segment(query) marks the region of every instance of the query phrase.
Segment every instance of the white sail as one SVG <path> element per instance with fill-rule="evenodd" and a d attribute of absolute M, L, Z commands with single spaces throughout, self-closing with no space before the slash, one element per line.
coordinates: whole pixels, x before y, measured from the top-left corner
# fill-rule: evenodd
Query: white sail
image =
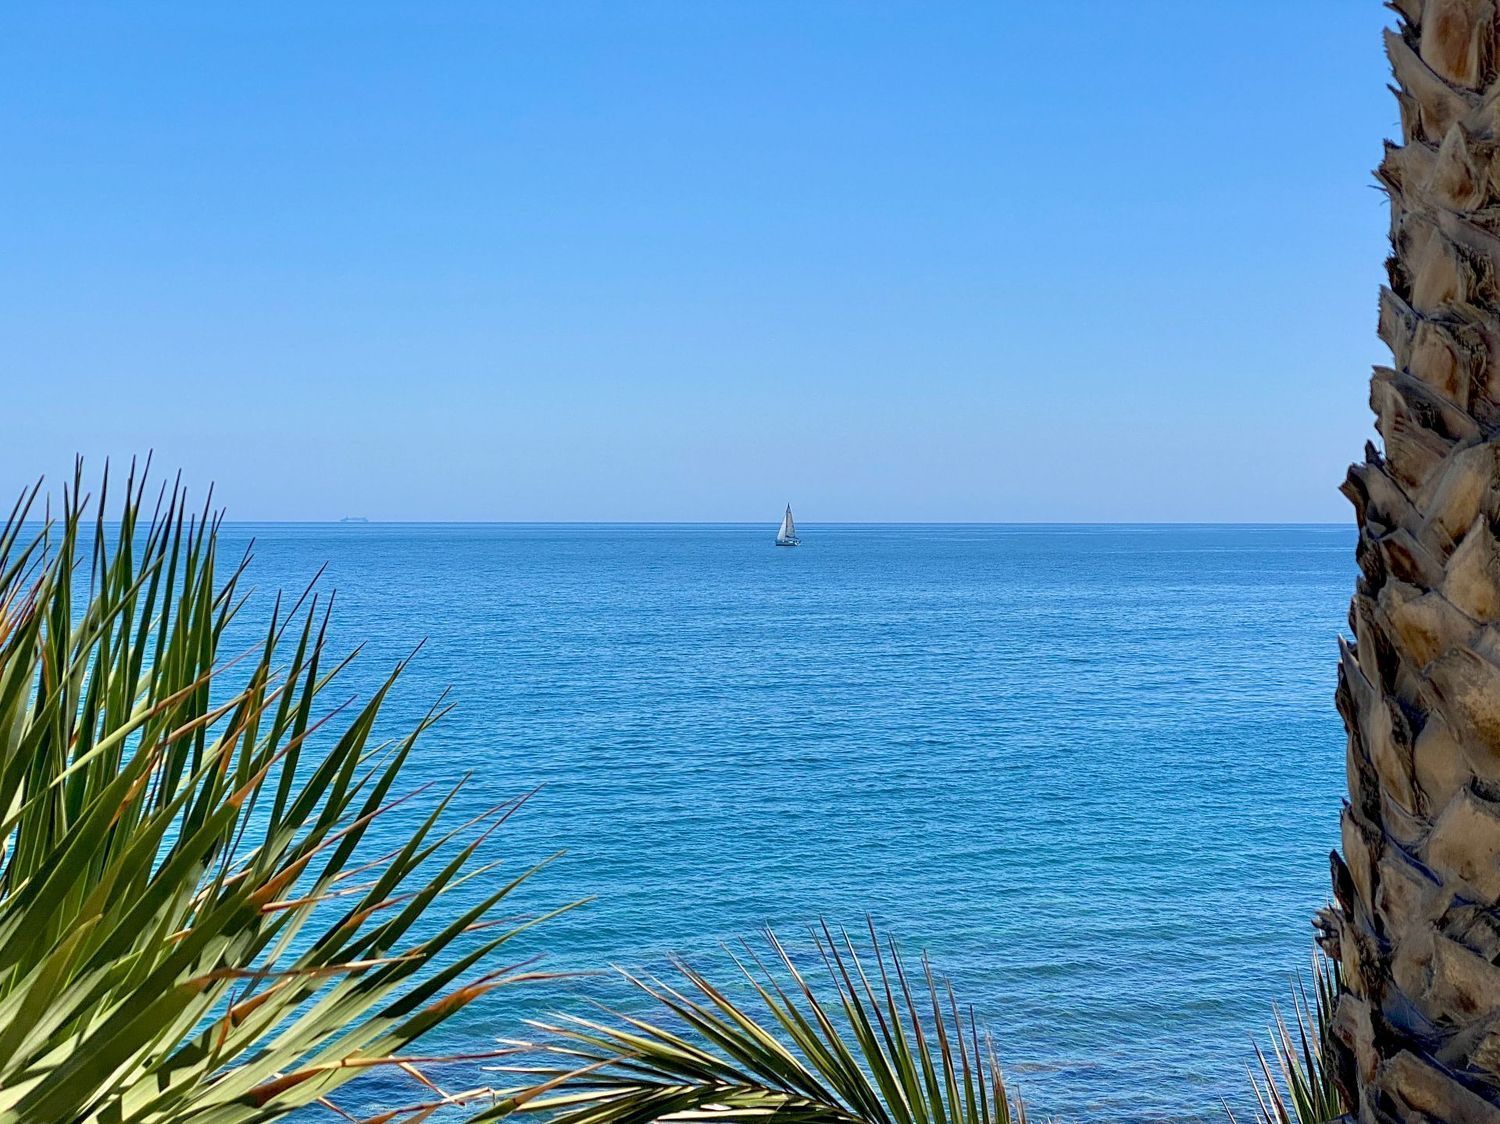
<path fill-rule="evenodd" d="M 788 504 L 777 537 L 777 542 L 782 543 L 792 542 L 796 540 L 796 531 L 791 509 Z"/>

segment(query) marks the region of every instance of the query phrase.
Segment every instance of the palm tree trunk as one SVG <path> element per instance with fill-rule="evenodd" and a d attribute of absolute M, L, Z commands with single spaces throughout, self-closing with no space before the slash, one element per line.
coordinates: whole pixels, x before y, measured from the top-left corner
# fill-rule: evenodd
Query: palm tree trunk
<path fill-rule="evenodd" d="M 1342 651 L 1337 699 L 1348 733 L 1348 804 L 1342 815 L 1342 858 L 1333 855 L 1336 914 L 1326 919 L 1328 944 L 1341 960 L 1345 985 L 1335 1020 L 1342 1085 L 1360 1120 L 1500 1121 L 1500 541 L 1500 25 L 1494 0 L 1394 0 L 1399 28 L 1385 34 L 1401 116 L 1402 144 L 1389 144 L 1377 175 L 1390 196 L 1392 248 L 1378 325 L 1394 361 L 1374 371 L 1370 396 L 1385 452 L 1369 447 L 1342 487 L 1357 509 L 1360 575 L 1349 614 L 1355 642 Z"/>

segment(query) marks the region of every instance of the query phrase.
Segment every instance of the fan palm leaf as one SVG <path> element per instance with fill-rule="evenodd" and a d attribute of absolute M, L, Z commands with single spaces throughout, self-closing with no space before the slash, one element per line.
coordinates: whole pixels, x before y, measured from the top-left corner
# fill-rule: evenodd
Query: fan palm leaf
<path fill-rule="evenodd" d="M 132 469 L 115 525 L 105 522 L 108 473 L 97 504 L 86 504 L 77 474 L 56 518 L 33 522 L 39 491 L 23 495 L 0 530 L 0 1123 L 233 1124 L 271 1119 L 321 1100 L 372 1067 L 415 1067 L 406 1052 L 419 1037 L 486 992 L 529 975 L 523 965 L 497 966 L 501 948 L 529 923 L 496 920 L 496 909 L 527 874 L 467 887 L 463 906 L 437 919 L 437 902 L 486 871 L 480 851 L 517 802 L 499 804 L 455 827 L 450 815 L 456 793 L 397 792 L 401 772 L 441 705 L 396 739 L 377 737 L 377 722 L 400 666 L 362 704 L 340 709 L 324 702 L 344 664 L 327 659 L 327 608 L 311 591 L 288 609 L 279 599 L 250 651 L 233 656 L 225 638 L 245 603 L 241 564 L 223 572 L 218 559 L 219 520 L 207 507 L 190 514 L 181 487 L 165 488 L 146 518 L 145 483 Z"/>
<path fill-rule="evenodd" d="M 721 1121 L 777 1119 L 809 1124 L 1025 1124 L 1025 1106 L 1006 1088 L 989 1037 L 981 1035 L 972 1012 L 961 1011 L 950 986 L 936 978 L 925 955 L 914 978 L 894 943 L 870 928 L 867 947 L 824 926 L 812 933 L 816 954 L 812 970 L 800 966 L 774 931 L 766 930 L 764 952 L 747 943 L 741 956 L 730 953 L 734 988 L 718 984 L 680 959 L 673 959 L 675 982 L 624 974 L 630 985 L 661 1014 L 653 1019 L 606 1008 L 599 1020 L 572 1016 L 535 1024 L 538 1041 L 511 1045 L 540 1054 L 540 1063 L 508 1069 L 530 1080 L 482 1118 L 495 1119 L 510 1111 L 547 1112 L 557 1124 L 643 1124 L 660 1119 L 711 1116 Z"/>

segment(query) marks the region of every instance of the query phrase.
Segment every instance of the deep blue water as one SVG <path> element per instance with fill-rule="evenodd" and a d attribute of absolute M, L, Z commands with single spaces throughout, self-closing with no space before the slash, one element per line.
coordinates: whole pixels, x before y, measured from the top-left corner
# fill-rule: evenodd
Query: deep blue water
<path fill-rule="evenodd" d="M 255 536 L 254 585 L 298 587 L 326 561 L 325 587 L 337 588 L 335 647 L 368 644 L 348 684 L 361 690 L 418 640 L 428 639 L 391 708 L 392 720 L 415 717 L 448 685 L 457 704 L 410 767 L 416 780 L 477 773 L 460 811 L 544 785 L 503 835 L 511 870 L 561 847 L 569 852 L 522 895 L 530 909 L 591 894 L 595 902 L 540 929 L 527 948 L 546 952 L 548 967 L 655 966 L 673 949 L 710 963 L 718 944 L 770 922 L 792 933 L 820 917 L 857 925 L 868 912 L 912 951 L 925 948 L 994 1033 L 1007 1072 L 1038 1113 L 1079 1120 L 1222 1119 L 1221 1099 L 1244 1106 L 1250 1042 L 1310 954 L 1310 915 L 1323 901 L 1342 785 L 1342 735 L 1332 703 L 1336 644 L 1353 578 L 1353 531 L 1337 527 L 807 526 L 800 549 L 775 550 L 767 526 L 230 525 L 223 536 L 231 549 Z M 588 983 L 518 989 L 468 1011 L 439 1044 L 472 1045 L 515 1033 L 520 1016 L 577 1004 Z"/>

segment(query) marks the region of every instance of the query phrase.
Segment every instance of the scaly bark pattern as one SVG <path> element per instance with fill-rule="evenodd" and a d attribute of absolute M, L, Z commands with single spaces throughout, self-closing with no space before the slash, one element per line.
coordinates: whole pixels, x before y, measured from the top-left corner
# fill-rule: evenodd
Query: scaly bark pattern
<path fill-rule="evenodd" d="M 1500 24 L 1495 0 L 1396 0 L 1397 27 L 1385 34 L 1401 119 L 1401 144 L 1389 143 L 1377 175 L 1391 204 L 1389 283 L 1380 296 L 1379 331 L 1394 360 L 1374 371 L 1370 395 L 1383 445 L 1351 469 L 1343 490 L 1357 508 L 1360 576 L 1349 614 L 1355 643 L 1343 646 L 1337 699 L 1348 733 L 1348 803 L 1342 815 L 1342 858 L 1333 856 L 1336 909 L 1324 917 L 1325 943 L 1342 961 L 1345 985 L 1335 1020 L 1341 1082 L 1359 1120 L 1500 1122 L 1500 541 L 1500 71 Z"/>

